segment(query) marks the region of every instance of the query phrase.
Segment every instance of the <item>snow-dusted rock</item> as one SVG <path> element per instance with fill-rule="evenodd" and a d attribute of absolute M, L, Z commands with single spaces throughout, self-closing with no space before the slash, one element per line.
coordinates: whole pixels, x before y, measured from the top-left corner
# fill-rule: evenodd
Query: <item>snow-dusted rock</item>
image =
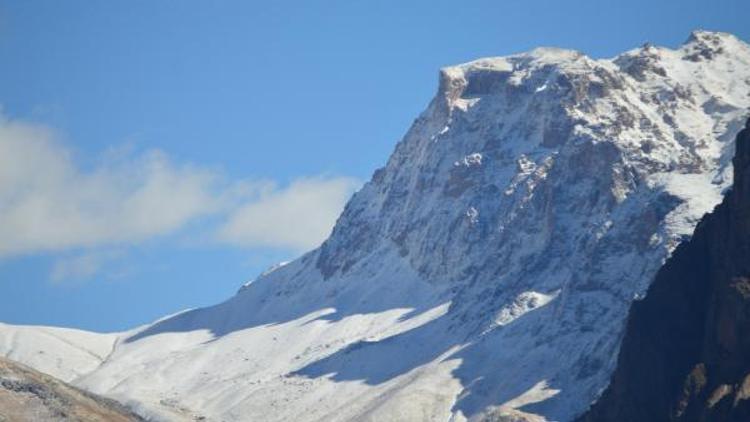
<path fill-rule="evenodd" d="M 609 381 L 629 303 L 644 292 L 649 281 L 675 246 L 691 233 L 698 219 L 721 200 L 723 190 L 731 183 L 732 143 L 750 105 L 750 47 L 729 34 L 697 31 L 676 51 L 648 45 L 608 60 L 594 60 L 578 52 L 547 48 L 508 57 L 483 59 L 441 70 L 438 93 L 396 148 L 388 162 L 349 202 L 329 238 L 320 248 L 253 281 L 227 302 L 210 308 L 189 311 L 120 336 L 112 354 L 75 384 L 124 401 L 130 400 L 168 418 L 204 416 L 218 420 L 467 420 L 500 415 L 566 421 L 583 412 Z"/>

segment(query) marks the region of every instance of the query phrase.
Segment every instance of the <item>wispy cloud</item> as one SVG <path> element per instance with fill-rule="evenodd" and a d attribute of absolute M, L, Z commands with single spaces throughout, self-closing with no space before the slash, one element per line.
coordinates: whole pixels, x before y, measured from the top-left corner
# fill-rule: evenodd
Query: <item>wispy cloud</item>
<path fill-rule="evenodd" d="M 228 180 L 218 172 L 207 167 L 173 162 L 164 152 L 152 150 L 136 154 L 124 152 L 108 154 L 93 168 L 85 169 L 76 162 L 69 148 L 64 146 L 53 131 L 42 126 L 0 116 L 0 257 L 51 251 L 92 250 L 113 245 L 132 245 L 156 237 L 184 230 L 188 224 L 210 214 L 215 226 L 203 228 L 215 233 L 219 241 L 241 246 L 284 248 L 298 250 L 316 245 L 324 239 L 357 183 L 351 178 L 323 177 L 302 178 L 282 188 L 272 182 L 259 180 Z M 99 260 L 84 255 L 76 262 L 61 262 L 51 277 L 59 279 L 96 272 Z"/>
<path fill-rule="evenodd" d="M 92 251 L 66 257 L 60 258 L 55 261 L 50 274 L 50 280 L 56 283 L 67 281 L 86 281 L 98 275 L 102 268 L 116 260 L 122 256 L 121 251 L 111 250 L 103 251 Z M 111 278 L 113 274 L 110 270 L 107 277 Z"/>
<path fill-rule="evenodd" d="M 255 199 L 244 204 L 231 213 L 228 220 L 217 232 L 220 240 L 233 244 L 256 247 L 268 246 L 301 250 L 306 250 L 319 245 L 330 232 L 347 199 L 360 184 L 356 179 L 343 177 L 333 178 L 302 178 L 281 189 L 273 185 L 261 190 Z"/>

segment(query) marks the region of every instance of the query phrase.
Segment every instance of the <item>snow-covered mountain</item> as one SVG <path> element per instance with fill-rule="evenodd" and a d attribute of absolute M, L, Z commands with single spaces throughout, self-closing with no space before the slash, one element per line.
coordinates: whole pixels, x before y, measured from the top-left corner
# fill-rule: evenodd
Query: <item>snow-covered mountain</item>
<path fill-rule="evenodd" d="M 475 420 L 501 416 L 568 421 L 583 412 L 609 382 L 630 302 L 644 293 L 648 283 L 676 245 L 692 232 L 699 218 L 721 201 L 723 190 L 731 184 L 733 143 L 750 105 L 750 47 L 729 34 L 697 31 L 677 50 L 647 45 L 607 60 L 595 60 L 575 51 L 545 48 L 507 57 L 483 59 L 441 70 L 438 93 L 408 131 L 385 166 L 351 199 L 328 240 L 319 248 L 254 280 L 223 304 L 175 315 L 129 332 L 103 336 L 46 328 L 0 326 L 0 352 L 92 391 L 129 403 L 144 413 L 171 419 L 206 417 L 210 420 L 314 421 L 357 420 Z"/>

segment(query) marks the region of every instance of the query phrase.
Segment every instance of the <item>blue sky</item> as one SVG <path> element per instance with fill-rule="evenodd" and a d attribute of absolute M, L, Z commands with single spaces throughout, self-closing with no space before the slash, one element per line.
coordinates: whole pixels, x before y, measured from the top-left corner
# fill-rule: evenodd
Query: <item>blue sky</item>
<path fill-rule="evenodd" d="M 436 90 L 438 68 L 480 57 L 515 53 L 543 45 L 577 49 L 593 57 L 607 57 L 648 42 L 675 47 L 695 28 L 725 31 L 750 40 L 747 1 L 444 1 L 311 1 L 235 2 L 157 1 L 102 2 L 0 1 L 0 105 L 0 322 L 70 326 L 103 331 L 126 329 L 182 309 L 215 303 L 229 297 L 240 285 L 275 262 L 292 258 L 321 241 L 349 194 L 385 162 L 392 148 Z"/>

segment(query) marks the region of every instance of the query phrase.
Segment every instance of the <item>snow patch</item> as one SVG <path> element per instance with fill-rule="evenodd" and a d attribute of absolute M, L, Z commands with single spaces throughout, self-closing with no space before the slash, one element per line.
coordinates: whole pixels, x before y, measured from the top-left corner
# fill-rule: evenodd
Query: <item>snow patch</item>
<path fill-rule="evenodd" d="M 473 207 L 470 207 L 466 212 L 466 216 L 470 224 L 474 224 L 478 223 L 479 219 L 479 213 L 477 209 Z"/>
<path fill-rule="evenodd" d="M 454 166 L 463 166 L 468 167 L 481 166 L 483 157 L 481 153 L 473 153 L 464 157 L 462 160 L 454 162 Z"/>
<path fill-rule="evenodd" d="M 524 292 L 520 294 L 508 305 L 502 307 L 493 320 L 497 326 L 504 326 L 509 324 L 531 311 L 538 309 L 548 304 L 558 296 L 559 290 L 548 294 L 532 291 Z"/>

